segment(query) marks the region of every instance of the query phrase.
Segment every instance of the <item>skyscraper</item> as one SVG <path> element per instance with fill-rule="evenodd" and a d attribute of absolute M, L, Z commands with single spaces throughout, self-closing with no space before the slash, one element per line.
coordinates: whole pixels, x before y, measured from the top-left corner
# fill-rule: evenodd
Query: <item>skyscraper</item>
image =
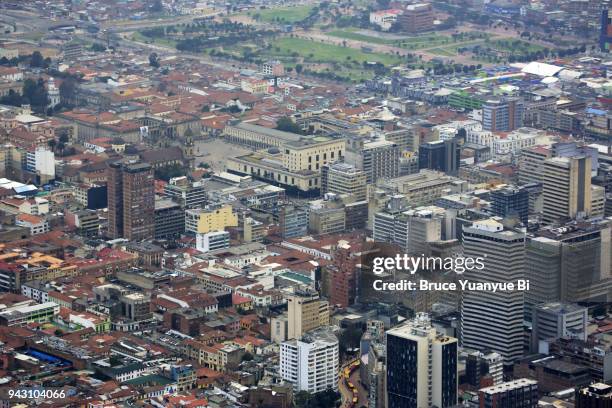
<path fill-rule="evenodd" d="M 124 238 L 137 241 L 154 238 L 155 214 L 154 180 L 153 169 L 148 163 L 123 162 L 119 161 L 109 164 L 108 185 L 108 235 L 114 238 Z"/>
<path fill-rule="evenodd" d="M 591 158 L 587 156 L 578 156 L 574 157 L 554 157 L 545 161 L 543 168 L 543 220 L 547 223 L 553 223 L 565 220 L 566 221 L 582 216 L 588 216 L 591 212 Z"/>
<path fill-rule="evenodd" d="M 612 228 L 609 221 L 594 221 L 590 222 L 572 222 L 556 228 L 549 227 L 541 229 L 528 238 L 526 249 L 526 279 L 530 279 L 530 290 L 525 293 L 527 308 L 540 303 L 560 301 L 573 303 L 590 301 L 608 302 L 612 297 L 611 253 L 612 249 L 611 236 Z"/>
<path fill-rule="evenodd" d="M 514 130 L 523 126 L 523 114 L 524 106 L 523 101 L 519 98 L 504 98 L 500 99 L 487 100 L 483 105 L 483 130 L 495 132 L 501 131 L 506 132 Z"/>
<path fill-rule="evenodd" d="M 491 201 L 491 209 L 494 215 L 502 217 L 516 216 L 525 227 L 528 223 L 529 207 L 529 193 L 525 188 L 509 187 L 493 190 L 490 195 Z"/>
<path fill-rule="evenodd" d="M 419 169 L 429 169 L 441 171 L 447 174 L 454 175 L 458 172 L 460 161 L 460 149 L 455 139 L 448 139 L 431 142 L 420 145 L 419 150 Z"/>
<path fill-rule="evenodd" d="M 438 333 L 431 323 L 429 317 L 425 314 L 419 313 L 415 319 L 404 325 L 392 329 L 386 332 L 387 358 L 387 408 L 427 408 L 433 406 L 443 408 L 453 406 L 457 403 L 457 393 L 458 375 L 457 370 L 458 348 L 457 339 Z"/>
<path fill-rule="evenodd" d="M 465 290 L 462 295 L 461 320 L 462 346 L 482 351 L 491 350 L 500 354 L 503 358 L 506 365 L 522 357 L 523 347 L 523 334 L 524 292 L 519 290 L 509 291 L 485 291 Z M 503 225 L 492 219 L 473 222 L 472 227 L 463 227 L 463 245 L 465 259 L 484 257 L 484 269 L 465 270 L 464 279 L 474 283 L 500 283 L 515 282 L 524 278 L 525 258 L 525 234 L 514 230 L 504 229 Z"/>
<path fill-rule="evenodd" d="M 363 170 L 366 174 L 367 183 L 375 183 L 381 178 L 393 178 L 399 176 L 399 170 L 400 150 L 397 144 L 386 141 L 374 141 L 376 142 L 365 143 L 361 151 Z"/>

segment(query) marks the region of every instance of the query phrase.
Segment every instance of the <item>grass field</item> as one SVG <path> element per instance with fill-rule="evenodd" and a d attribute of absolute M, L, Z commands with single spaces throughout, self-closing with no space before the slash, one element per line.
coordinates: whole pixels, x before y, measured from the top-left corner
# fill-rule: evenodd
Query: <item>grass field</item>
<path fill-rule="evenodd" d="M 360 63 L 367 62 L 379 62 L 387 66 L 391 66 L 402 62 L 401 58 L 391 54 L 373 53 L 364 52 L 358 49 L 316 42 L 299 38 L 289 38 L 285 37 L 274 42 L 273 47 L 269 50 L 265 50 L 265 53 L 274 56 L 294 56 L 297 58 L 302 57 L 306 63 L 320 63 L 343 62 L 350 60 L 356 61 Z"/>
<path fill-rule="evenodd" d="M 305 19 L 310 13 L 313 7 L 311 6 L 298 6 L 300 7 L 283 8 L 279 8 L 260 10 L 251 14 L 252 16 L 259 15 L 259 19 L 260 21 L 288 23 L 289 24 L 299 22 Z"/>
<path fill-rule="evenodd" d="M 144 42 L 150 44 L 156 44 L 161 46 L 165 46 L 174 48 L 177 42 L 174 40 L 166 38 L 158 38 L 160 37 L 153 38 L 147 37 L 143 35 L 139 32 L 134 32 L 131 38 L 133 41 Z"/>
<path fill-rule="evenodd" d="M 346 39 L 366 42 L 374 44 L 380 44 L 391 45 L 395 44 L 398 40 L 393 40 L 365 35 L 357 32 L 346 30 L 335 30 L 327 33 L 328 35 L 336 37 Z"/>
<path fill-rule="evenodd" d="M 465 37 L 456 41 L 450 36 L 437 34 L 427 34 L 415 36 L 411 36 L 395 39 L 381 37 L 377 37 L 358 32 L 356 29 L 344 29 L 342 30 L 336 30 L 328 32 L 327 34 L 334 37 L 366 42 L 373 44 L 381 44 L 395 46 L 413 50 L 417 50 L 426 48 L 451 46 L 456 43 L 472 42 L 470 40 L 480 40 L 481 33 L 465 33 Z M 449 54 L 450 50 L 441 51 Z"/>

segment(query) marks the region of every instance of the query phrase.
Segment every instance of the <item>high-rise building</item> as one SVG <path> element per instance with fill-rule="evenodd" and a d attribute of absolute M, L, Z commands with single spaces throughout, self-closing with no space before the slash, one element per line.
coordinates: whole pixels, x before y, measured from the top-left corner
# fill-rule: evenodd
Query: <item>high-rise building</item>
<path fill-rule="evenodd" d="M 108 180 L 108 234 L 114 238 L 124 238 L 137 241 L 154 238 L 155 215 L 154 176 L 152 167 L 146 163 L 132 163 L 114 162 L 109 165 Z"/>
<path fill-rule="evenodd" d="M 338 390 L 339 350 L 339 343 L 334 334 L 323 328 L 304 335 L 301 339 L 292 339 L 281 343 L 280 352 L 280 374 L 282 379 L 292 384 L 295 390 L 316 393 L 325 391 L 329 389 Z"/>
<path fill-rule="evenodd" d="M 600 50 L 603 52 L 610 52 L 612 41 L 612 18 L 610 15 L 610 9 L 606 8 L 601 11 L 600 35 L 599 42 Z"/>
<path fill-rule="evenodd" d="M 543 183 L 543 174 L 544 162 L 548 159 L 552 158 L 552 150 L 543 146 L 536 146 L 526 149 L 522 149 L 519 158 L 519 184 L 523 185 L 531 183 Z"/>
<path fill-rule="evenodd" d="M 441 334 L 432 326 L 428 316 L 424 314 L 418 314 L 416 318 L 404 325 L 392 329 L 386 332 L 387 374 L 387 382 L 386 387 L 388 408 L 428 408 L 434 406 L 442 408 L 454 406 L 457 402 L 457 396 L 458 374 L 457 370 L 458 350 L 457 339 Z"/>
<path fill-rule="evenodd" d="M 526 247 L 526 279 L 530 279 L 530 290 L 525 292 L 527 310 L 537 304 L 560 301 L 572 303 L 581 302 L 607 302 L 612 298 L 611 251 L 611 237 L 612 227 L 609 221 L 595 221 L 591 222 L 572 222 L 556 228 L 544 228 L 529 236 Z"/>
<path fill-rule="evenodd" d="M 434 11 L 432 5 L 428 3 L 421 3 L 417 4 L 411 4 L 406 7 L 401 15 L 396 18 L 403 31 L 413 33 L 425 31 L 433 29 L 434 17 Z"/>
<path fill-rule="evenodd" d="M 578 217 L 591 215 L 591 158 L 586 156 L 577 156 L 575 157 L 554 157 L 545 161 L 543 168 L 543 220 L 547 223 L 555 223 L 561 221 L 567 221 Z"/>
<path fill-rule="evenodd" d="M 426 143 L 419 146 L 419 169 L 429 169 L 441 171 L 447 174 L 454 175 L 458 172 L 460 161 L 460 149 L 455 138 L 452 139 L 442 140 Z"/>
<path fill-rule="evenodd" d="M 383 178 L 393 178 L 399 175 L 400 150 L 397 144 L 386 141 L 374 141 L 376 142 L 365 143 L 361 151 L 363 170 L 365 172 L 367 183 L 374 183 Z"/>
<path fill-rule="evenodd" d="M 321 194 L 331 193 L 342 194 L 353 194 L 356 200 L 366 200 L 366 174 L 362 171 L 349 164 L 342 162 L 337 162 L 332 164 L 327 164 L 322 166 L 321 180 Z"/>
<path fill-rule="evenodd" d="M 479 398 L 480 408 L 537 408 L 539 399 L 538 390 L 538 383 L 534 380 L 523 378 L 484 388 L 479 390 Z"/>
<path fill-rule="evenodd" d="M 523 346 L 524 292 L 519 290 L 497 292 L 474 290 L 464 290 L 462 295 L 461 314 L 461 323 L 462 345 L 467 348 L 479 350 L 490 350 L 498 353 L 504 358 L 504 363 L 510 364 L 523 356 Z M 472 227 L 463 227 L 463 247 L 465 259 L 484 257 L 484 269 L 467 270 L 463 277 L 471 283 L 515 283 L 524 278 L 525 260 L 525 233 L 504 228 L 502 224 L 492 219 L 473 222 Z"/>
<path fill-rule="evenodd" d="M 523 101 L 519 98 L 503 98 L 501 99 L 494 99 L 486 101 L 483 105 L 483 130 L 495 132 L 508 132 L 519 128 L 523 126 L 523 112 L 524 108 Z"/>
<path fill-rule="evenodd" d="M 612 386 L 604 383 L 595 383 L 576 391 L 575 400 L 575 408 L 608 408 L 612 407 Z"/>
<path fill-rule="evenodd" d="M 498 189 L 492 191 L 490 195 L 492 213 L 497 216 L 504 217 L 514 216 L 518 218 L 523 225 L 527 226 L 528 222 L 529 208 L 529 193 L 527 189 L 514 187 L 506 187 Z"/>
<path fill-rule="evenodd" d="M 319 298 L 318 294 L 314 293 L 298 292 L 287 297 L 288 313 L 288 339 L 299 339 L 304 333 L 329 324 L 329 305 L 327 301 Z"/>
<path fill-rule="evenodd" d="M 166 199 L 155 199 L 155 239 L 169 239 L 181 237 L 185 230 L 185 211 L 180 205 L 172 200 Z"/>
<path fill-rule="evenodd" d="M 586 342 L 587 336 L 588 312 L 587 308 L 572 304 L 556 302 L 541 304 L 534 307 L 532 315 L 532 352 L 539 352 L 539 342 L 553 340 L 562 337 L 568 337 L 580 339 Z"/>
<path fill-rule="evenodd" d="M 374 215 L 373 230 L 373 237 L 375 241 L 396 244 L 409 254 L 420 256 L 428 253 L 428 243 L 441 240 L 443 211 L 438 213 L 434 210 L 438 207 L 424 207 L 397 213 L 383 212 L 379 212 Z"/>

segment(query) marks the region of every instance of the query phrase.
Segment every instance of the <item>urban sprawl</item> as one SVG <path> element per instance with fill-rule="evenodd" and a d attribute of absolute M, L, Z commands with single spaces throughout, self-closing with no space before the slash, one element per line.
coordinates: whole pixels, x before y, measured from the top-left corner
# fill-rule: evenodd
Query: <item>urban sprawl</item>
<path fill-rule="evenodd" d="M 612 408 L 612 5 L 606 0 L 332 0 L 1 0 L 0 13 L 0 407 L 291 408 Z"/>

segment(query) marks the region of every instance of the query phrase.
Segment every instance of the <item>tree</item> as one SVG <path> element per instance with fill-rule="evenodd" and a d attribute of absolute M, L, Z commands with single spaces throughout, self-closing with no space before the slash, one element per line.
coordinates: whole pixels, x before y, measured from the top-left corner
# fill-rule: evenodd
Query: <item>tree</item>
<path fill-rule="evenodd" d="M 99 43 L 96 42 L 91 45 L 91 51 L 98 52 L 102 52 L 106 51 L 106 47 L 103 44 Z"/>
<path fill-rule="evenodd" d="M 160 65 L 159 58 L 157 54 L 157 53 L 154 52 L 149 55 L 149 65 L 155 68 L 158 68 Z"/>
<path fill-rule="evenodd" d="M 185 171 L 183 167 L 179 165 L 173 165 L 164 167 L 155 170 L 155 178 L 160 180 L 169 181 L 171 178 L 183 176 L 185 175 Z"/>
<path fill-rule="evenodd" d="M 297 74 L 301 74 L 302 70 L 303 72 L 303 68 L 302 64 L 296 64 L 295 69 L 295 70 Z"/>
<path fill-rule="evenodd" d="M 276 129 L 284 131 L 289 132 L 300 134 L 304 133 L 303 132 L 299 125 L 298 125 L 294 122 L 288 117 L 281 117 L 277 122 L 277 124 Z"/>
<path fill-rule="evenodd" d="M 154 12 L 161 12 L 164 10 L 163 5 L 161 0 L 153 0 L 151 7 L 151 11 Z"/>
<path fill-rule="evenodd" d="M 71 77 L 67 77 L 69 78 L 64 79 L 60 85 L 59 89 L 60 95 L 60 99 L 63 104 L 68 105 L 74 104 L 76 100 L 76 93 L 77 83 L 75 79 Z"/>
<path fill-rule="evenodd" d="M 253 356 L 251 353 L 247 352 L 242 356 L 241 361 L 245 362 L 248 361 L 252 361 L 254 357 Z"/>
<path fill-rule="evenodd" d="M 30 66 L 33 67 L 44 68 L 45 64 L 44 59 L 42 55 L 39 51 L 34 51 L 31 56 L 30 61 Z"/>

